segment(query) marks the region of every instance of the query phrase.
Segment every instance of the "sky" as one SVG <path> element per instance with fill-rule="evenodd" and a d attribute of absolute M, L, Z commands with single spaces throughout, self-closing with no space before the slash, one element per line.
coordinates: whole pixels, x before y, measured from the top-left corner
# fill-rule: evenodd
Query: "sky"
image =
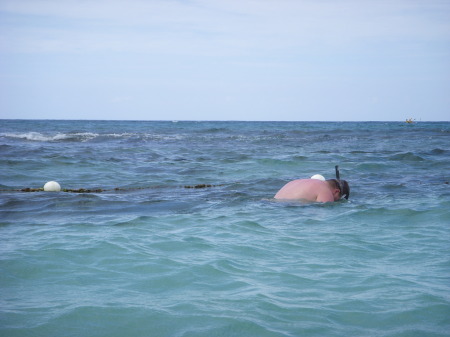
<path fill-rule="evenodd" d="M 266 121 L 400 121 L 410 118 L 423 121 L 450 121 L 450 0 L 114 0 L 0 0 L 0 119 L 86 119 L 139 120 L 243 120 Z"/>

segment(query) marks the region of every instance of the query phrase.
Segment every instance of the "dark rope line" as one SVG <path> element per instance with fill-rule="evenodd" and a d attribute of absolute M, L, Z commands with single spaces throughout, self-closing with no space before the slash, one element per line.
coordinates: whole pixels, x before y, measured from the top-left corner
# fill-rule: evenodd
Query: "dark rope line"
<path fill-rule="evenodd" d="M 138 190 L 151 189 L 164 188 L 161 186 L 153 186 L 151 187 L 146 187 L 124 188 L 119 188 L 119 187 L 112 189 L 87 189 L 83 188 L 75 189 L 69 189 L 65 188 L 61 189 L 61 192 L 74 193 L 99 193 L 111 191 L 129 191 Z M 220 184 L 216 185 L 210 184 L 199 184 L 195 185 L 190 185 L 178 186 L 179 188 L 192 189 L 198 189 L 216 187 L 225 186 L 225 184 Z M 28 187 L 22 189 L 16 190 L 12 190 L 0 189 L 1 192 L 42 192 L 45 190 L 42 188 L 32 188 Z"/>

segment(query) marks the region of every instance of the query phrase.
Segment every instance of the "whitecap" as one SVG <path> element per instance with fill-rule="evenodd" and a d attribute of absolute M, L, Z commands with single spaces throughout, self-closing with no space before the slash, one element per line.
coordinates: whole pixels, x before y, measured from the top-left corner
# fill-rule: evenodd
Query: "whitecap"
<path fill-rule="evenodd" d="M 54 135 L 44 134 L 37 132 L 27 132 L 25 133 L 4 133 L 0 134 L 1 136 L 11 138 L 21 139 L 31 141 L 41 142 L 60 141 L 72 140 L 75 141 L 87 141 L 94 138 L 99 134 L 86 132 L 87 133 L 58 133 Z"/>
<path fill-rule="evenodd" d="M 68 133 L 70 134 L 59 133 L 54 136 L 53 136 L 51 140 L 55 141 L 68 140 L 72 140 L 76 141 L 79 140 L 83 142 L 86 141 L 90 140 L 100 135 L 96 133 L 84 132 L 86 133 Z"/>
<path fill-rule="evenodd" d="M 50 140 L 50 138 L 38 132 L 29 132 L 25 133 L 2 133 L 1 136 L 5 137 L 23 139 L 33 141 L 46 141 Z"/>

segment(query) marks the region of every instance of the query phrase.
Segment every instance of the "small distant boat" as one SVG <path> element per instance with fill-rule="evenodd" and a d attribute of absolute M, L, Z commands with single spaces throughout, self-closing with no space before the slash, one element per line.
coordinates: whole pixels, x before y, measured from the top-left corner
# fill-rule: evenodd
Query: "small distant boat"
<path fill-rule="evenodd" d="M 410 119 L 406 119 L 406 123 L 410 124 L 415 123 L 415 120 L 412 118 L 408 118 Z"/>

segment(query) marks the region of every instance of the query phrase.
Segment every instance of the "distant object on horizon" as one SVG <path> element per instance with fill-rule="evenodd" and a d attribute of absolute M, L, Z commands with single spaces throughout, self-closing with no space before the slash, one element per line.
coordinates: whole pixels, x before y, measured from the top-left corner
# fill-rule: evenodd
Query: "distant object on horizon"
<path fill-rule="evenodd" d="M 407 119 L 406 118 L 406 123 L 411 124 L 415 123 L 415 119 L 411 118 Z"/>

